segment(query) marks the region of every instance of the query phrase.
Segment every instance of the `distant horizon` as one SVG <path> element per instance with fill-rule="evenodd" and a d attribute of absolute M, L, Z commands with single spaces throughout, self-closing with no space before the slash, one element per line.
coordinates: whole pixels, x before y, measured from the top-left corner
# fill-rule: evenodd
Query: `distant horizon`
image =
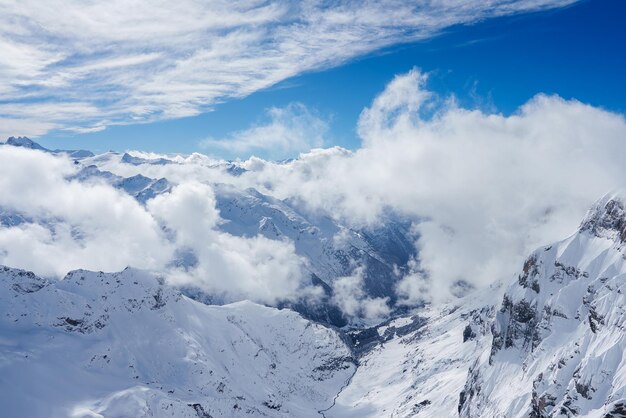
<path fill-rule="evenodd" d="M 626 0 L 0 0 L 0 407 L 8 416 L 33 418 L 224 417 L 318 418 L 451 417 L 626 417 Z"/>
<path fill-rule="evenodd" d="M 347 59 L 343 62 L 303 71 L 237 97 L 219 99 L 209 110 L 194 116 L 172 117 L 134 124 L 128 121 L 107 123 L 93 132 L 75 132 L 56 128 L 35 135 L 20 131 L 21 120 L 9 133 L 7 126 L 17 123 L 9 122 L 0 132 L 5 136 L 29 136 L 49 148 L 81 148 L 95 152 L 133 150 L 149 152 L 189 154 L 197 152 L 223 159 L 245 159 L 252 155 L 270 159 L 292 158 L 312 148 L 335 146 L 355 150 L 361 148 L 361 139 L 356 129 L 360 114 L 395 76 L 415 68 L 428 75 L 428 90 L 443 97 L 454 97 L 462 107 L 506 116 L 517 113 L 520 107 L 538 94 L 556 95 L 622 114 L 626 113 L 626 88 L 621 79 L 626 70 L 626 60 L 619 50 L 626 42 L 626 30 L 618 19 L 626 10 L 626 5 L 618 0 L 598 1 L 587 0 L 571 2 L 546 10 L 524 11 L 520 1 L 520 11 L 497 17 L 478 17 L 476 21 L 460 22 L 450 27 L 445 26 L 417 41 L 398 40 Z M 0 102 L 0 122 L 33 100 L 18 95 Z M 83 109 L 54 110 L 54 99 L 46 98 L 45 114 L 64 114 L 71 120 L 73 112 L 79 117 Z M 602 64 L 602 76 L 596 75 Z"/>

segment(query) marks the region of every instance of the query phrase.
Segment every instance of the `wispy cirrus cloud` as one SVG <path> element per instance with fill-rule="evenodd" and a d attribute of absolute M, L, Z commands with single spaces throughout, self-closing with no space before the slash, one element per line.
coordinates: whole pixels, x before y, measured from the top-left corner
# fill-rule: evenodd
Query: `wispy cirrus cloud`
<path fill-rule="evenodd" d="M 6 122 L 0 134 L 17 133 L 38 136 L 50 129 L 82 131 L 98 130 L 112 124 L 138 123 L 193 115 L 207 111 L 221 101 L 244 96 L 306 71 L 334 66 L 353 58 L 396 43 L 426 39 L 455 24 L 468 24 L 491 17 L 564 6 L 577 0 L 497 0 L 487 1 L 442 0 L 427 2 L 385 1 L 315 0 L 296 1 L 264 0 L 234 1 L 216 0 L 205 2 L 182 0 L 174 3 L 162 0 L 90 2 L 74 0 L 53 0 L 42 2 L 31 0 L 0 0 L 0 119 Z M 46 112 L 38 112 L 44 105 Z"/>

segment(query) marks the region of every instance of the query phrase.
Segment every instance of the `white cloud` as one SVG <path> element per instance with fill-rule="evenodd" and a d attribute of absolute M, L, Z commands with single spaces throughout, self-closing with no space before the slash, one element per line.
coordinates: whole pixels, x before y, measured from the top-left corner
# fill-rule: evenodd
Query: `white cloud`
<path fill-rule="evenodd" d="M 245 299 L 271 304 L 304 296 L 316 297 L 318 290 L 310 287 L 310 281 L 304 270 L 304 261 L 296 255 L 293 243 L 286 241 L 272 241 L 261 236 L 249 238 L 237 237 L 218 231 L 215 227 L 221 222 L 211 187 L 191 181 L 174 188 L 171 192 L 151 200 L 145 208 L 128 195 L 96 180 L 85 183 L 67 180 L 77 169 L 68 158 L 10 146 L 0 146 L 0 217 L 19 214 L 25 221 L 17 225 L 0 227 L 0 264 L 27 269 L 48 277 L 61 277 L 71 270 L 80 268 L 109 271 L 118 271 L 129 265 L 164 273 L 173 283 L 195 285 L 228 302 Z M 199 262 L 187 269 L 169 266 L 179 251 L 192 251 Z"/>
<path fill-rule="evenodd" d="M 491 17 L 564 6 L 576 0 L 499 0 L 491 1 L 441 0 L 423 3 L 396 0 L 374 1 L 343 0 L 331 2 L 317 0 L 293 1 L 236 1 L 216 0 L 204 2 L 184 0 L 173 3 L 165 0 L 88 2 L 76 0 L 1 0 L 0 6 L 0 92 L 6 105 L 0 111 L 0 118 L 7 120 L 24 120 L 30 118 L 35 108 L 33 103 L 67 108 L 72 106 L 79 111 L 71 115 L 63 110 L 49 109 L 38 118 L 40 129 L 16 134 L 41 134 L 44 127 L 82 131 L 114 124 L 136 123 L 198 114 L 227 99 L 245 96 L 303 72 L 333 66 L 355 57 L 392 44 L 429 38 L 453 24 L 469 24 Z"/>
<path fill-rule="evenodd" d="M 221 150 L 220 154 L 224 156 L 224 150 L 231 158 L 249 155 L 255 153 L 274 160 L 289 158 L 300 153 L 309 151 L 313 148 L 318 148 L 324 145 L 328 129 L 328 124 L 300 103 L 292 103 L 282 109 L 274 107 L 267 110 L 268 121 L 234 133 L 225 138 L 219 139 L 207 139 L 201 142 L 201 146 L 210 150 Z"/>
<path fill-rule="evenodd" d="M 275 164 L 256 160 L 248 163 L 255 170 L 236 179 L 280 198 L 297 198 L 314 210 L 320 210 L 355 225 L 379 222 L 381 214 L 390 209 L 413 217 L 417 222 L 420 273 L 412 275 L 417 282 L 403 284 L 400 290 L 409 299 L 446 298 L 451 285 L 462 279 L 479 287 L 501 278 L 507 280 L 519 269 L 521 260 L 535 247 L 560 239 L 573 232 L 588 207 L 610 189 L 623 186 L 626 181 L 626 123 L 623 116 L 556 96 L 537 95 L 511 116 L 459 108 L 452 98 L 439 98 L 425 90 L 425 77 L 415 70 L 394 79 L 362 114 L 359 127 L 364 147 L 353 153 L 343 153 L 336 149 L 317 150 L 289 164 Z M 422 286 L 426 276 L 437 285 Z"/>
<path fill-rule="evenodd" d="M 48 276 L 61 276 L 71 269 L 82 268 L 113 271 L 120 270 L 129 265 L 145 268 L 159 268 L 172 253 L 172 249 L 165 240 L 158 225 L 150 215 L 129 196 L 103 184 L 93 184 L 87 185 L 65 180 L 65 176 L 72 174 L 75 169 L 67 158 L 55 157 L 39 151 L 33 151 L 7 146 L 0 146 L 0 210 L 7 213 L 20 213 L 32 221 L 8 228 L 0 228 L 0 262 L 7 265 L 30 269 Z"/>
<path fill-rule="evenodd" d="M 332 302 L 341 309 L 344 314 L 351 317 L 360 318 L 371 321 L 375 323 L 389 314 L 390 310 L 389 303 L 389 298 L 372 298 L 367 296 L 363 288 L 364 280 L 364 269 L 361 267 L 356 267 L 351 276 L 341 277 L 332 282 L 333 294 Z"/>
<path fill-rule="evenodd" d="M 364 147 L 352 153 L 341 148 L 315 149 L 288 163 L 274 163 L 255 157 L 241 163 L 248 171 L 237 177 L 229 176 L 214 159 L 198 155 L 177 158 L 180 164 L 132 166 L 112 159 L 102 167 L 125 176 L 141 173 L 153 178 L 165 177 L 181 187 L 148 206 L 148 210 L 128 206 L 133 218 L 133 228 L 114 217 L 114 230 L 140 228 L 148 247 L 166 239 L 162 252 L 191 246 L 201 259 L 195 271 L 176 271 L 178 280 L 195 280 L 217 293 L 222 292 L 234 298 L 248 297 L 268 301 L 295 293 L 304 280 L 298 276 L 299 262 L 290 243 L 256 238 L 244 240 L 214 231 L 218 219 L 209 189 L 196 183 L 213 182 L 231 183 L 240 188 L 252 187 L 280 199 L 292 199 L 319 215 L 333 216 L 353 227 L 381 222 L 389 209 L 414 219 L 419 253 L 411 272 L 398 286 L 398 295 L 408 302 L 449 299 L 451 286 L 461 280 L 480 287 L 499 279 L 509 280 L 519 269 L 523 259 L 533 248 L 562 238 L 573 232 L 590 204 L 611 189 L 626 186 L 626 123 L 624 116 L 556 96 L 537 95 L 511 116 L 459 107 L 453 98 L 440 97 L 427 90 L 427 78 L 417 70 L 396 77 L 362 114 L 358 126 Z M 5 157 L 0 168 L 1 205 L 11 204 L 40 217 L 40 210 L 62 219 L 77 210 L 66 202 L 76 198 L 51 196 L 51 190 L 89 192 L 60 182 L 60 173 L 47 180 L 48 171 L 66 173 L 72 165 L 52 159 L 11 170 L 10 165 L 23 158 Z M 363 302 L 359 295 L 359 277 L 337 281 L 336 300 L 347 312 L 375 316 L 383 304 Z M 50 242 L 70 240 L 72 228 L 59 228 L 53 234 L 45 230 L 11 231 L 15 235 L 4 240 L 6 248 L 22 242 Z M 142 245 L 129 245 L 129 259 L 145 260 Z M 86 208 L 76 216 L 85 222 L 67 222 L 88 229 L 87 213 L 94 208 Z M 160 236 L 161 225 L 177 232 L 173 238 Z M 116 195 L 94 196 L 94 202 L 110 199 L 117 201 Z M 71 261 L 81 267 L 79 261 L 92 259 L 81 253 Z M 249 142 L 254 144 L 254 127 L 245 131 Z M 39 250 L 33 245 L 22 250 L 25 255 Z M 221 277 L 238 277 L 230 284 Z M 42 186 L 35 189 L 31 178 Z M 35 237 L 25 241 L 22 236 Z"/>
<path fill-rule="evenodd" d="M 223 296 L 226 301 L 249 299 L 271 304 L 284 300 L 295 300 L 299 291 L 303 297 L 310 290 L 304 289 L 304 260 L 297 256 L 292 242 L 272 240 L 259 236 L 249 238 L 237 237 L 217 231 L 216 227 L 221 219 L 215 207 L 215 199 L 212 190 L 209 186 L 193 182 L 189 182 L 176 187 L 171 193 L 158 196 L 149 202 L 148 208 L 165 227 L 175 232 L 175 243 L 182 248 L 191 248 L 198 259 L 198 265 L 193 267 L 190 271 L 182 269 L 170 272 L 170 276 L 175 284 L 191 284 L 201 287 L 215 295 Z"/>

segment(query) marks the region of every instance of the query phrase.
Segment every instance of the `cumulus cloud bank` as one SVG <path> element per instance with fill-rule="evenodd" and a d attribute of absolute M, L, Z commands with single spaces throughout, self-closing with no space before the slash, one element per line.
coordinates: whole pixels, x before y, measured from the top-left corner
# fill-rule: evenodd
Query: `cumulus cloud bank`
<path fill-rule="evenodd" d="M 213 190 L 207 185 L 194 182 L 178 185 L 171 193 L 158 196 L 148 203 L 148 209 L 163 226 L 176 234 L 174 240 L 179 248 L 189 248 L 193 250 L 198 262 L 191 271 L 185 268 L 171 270 L 168 275 L 174 284 L 190 284 L 218 293 L 225 292 L 226 300 L 249 298 L 266 303 L 273 304 L 281 300 L 295 299 L 298 291 L 303 291 L 304 260 L 296 255 L 293 243 L 279 240 L 273 240 L 260 236 L 248 238 L 235 236 L 218 231 L 216 228 L 221 219 L 215 205 Z M 311 296 L 316 292 L 312 289 L 307 289 Z"/>
<path fill-rule="evenodd" d="M 88 2 L 77 0 L 1 0 L 0 8 L 0 93 L 4 101 L 0 105 L 0 135 L 20 134 L 38 136 L 52 129 L 86 132 L 104 129 L 107 125 L 143 122 L 194 115 L 208 110 L 221 101 L 244 96 L 306 71 L 334 66 L 352 58 L 393 44 L 430 38 L 451 25 L 468 24 L 492 17 L 564 6 L 576 0 L 499 0 L 489 1 L 443 0 L 423 2 L 397 0 L 369 1 L 340 0 L 336 1 L 306 0 L 235 1 L 221 0 L 206 1 L 182 0 L 174 3 L 164 0 Z"/>
<path fill-rule="evenodd" d="M 65 179 L 76 171 L 69 159 L 49 155 L 42 152 L 2 146 L 0 152 L 0 214 L 19 213 L 25 221 L 12 227 L 0 228 L 0 262 L 7 265 L 27 268 L 44 275 L 64 275 L 70 269 L 83 268 L 99 270 L 120 270 L 130 264 L 143 268 L 157 268 L 162 265 L 162 259 L 168 258 L 172 251 L 154 219 L 129 196 L 103 184 L 85 184 Z"/>
<path fill-rule="evenodd" d="M 94 270 L 117 271 L 130 266 L 166 273 L 173 283 L 181 285 L 191 284 L 207 291 L 220 300 L 229 301 L 248 299 L 270 304 L 283 300 L 292 300 L 304 294 L 315 295 L 316 289 L 306 289 L 308 277 L 303 272 L 304 261 L 296 255 L 292 243 L 260 237 L 245 238 L 233 236 L 215 229 L 221 221 L 211 187 L 195 182 L 181 184 L 168 193 L 155 197 L 145 208 L 130 196 L 103 182 L 93 181 L 85 183 L 69 179 L 77 170 L 67 157 L 7 146 L 0 146 L 0 217 L 4 217 L 5 226 L 0 226 L 0 263 L 32 270 L 38 274 L 50 277 L 61 277 L 71 270 L 81 268 Z M 184 251 L 192 251 L 196 259 L 196 264 L 184 268 L 171 263 Z"/>
<path fill-rule="evenodd" d="M 293 243 L 260 237 L 240 238 L 218 231 L 220 221 L 210 183 L 229 183 L 241 189 L 252 187 L 275 198 L 286 199 L 315 215 L 332 217 L 353 228 L 380 224 L 391 212 L 412 220 L 418 255 L 399 279 L 397 294 L 401 303 L 446 300 L 467 286 L 481 287 L 500 279 L 508 280 L 520 269 L 523 258 L 536 247 L 563 238 L 574 231 L 588 207 L 608 190 L 626 186 L 626 125 L 625 116 L 556 96 L 537 95 L 510 115 L 461 108 L 452 97 L 441 97 L 428 90 L 428 76 L 415 69 L 392 80 L 362 113 L 357 126 L 363 147 L 353 152 L 338 148 L 314 149 L 289 162 L 276 163 L 253 157 L 237 164 L 246 170 L 233 175 L 224 168 L 229 165 L 199 154 L 173 157 L 175 164 L 122 164 L 118 158 L 103 159 L 100 167 L 126 177 L 141 173 L 153 178 L 165 177 L 178 186 L 170 193 L 154 198 L 145 207 L 103 184 L 82 184 L 65 179 L 76 169 L 67 160 L 37 152 L 0 148 L 0 207 L 20 210 L 29 220 L 0 231 L 0 262 L 51 274 L 77 267 L 117 270 L 127 264 L 154 269 L 165 268 L 178 283 L 197 283 L 230 299 L 249 298 L 268 303 L 292 297 L 306 286 L 302 271 L 306 263 L 295 254 Z M 371 299 L 362 292 L 362 270 L 356 269 L 353 275 L 335 280 L 333 301 L 349 315 L 372 317 L 384 314 L 389 307 L 386 299 Z M 189 270 L 167 264 L 184 250 L 192 248 L 199 261 Z M 245 143 L 255 143 L 258 126 L 244 131 Z"/>
<path fill-rule="evenodd" d="M 450 288 L 460 281 L 482 286 L 502 278 L 507 279 L 519 269 L 522 258 L 537 246 L 563 238 L 573 232 L 588 207 L 607 191 L 624 185 L 626 178 L 626 123 L 623 116 L 556 96 L 537 95 L 511 116 L 461 108 L 450 98 L 438 97 L 426 89 L 427 78 L 417 69 L 395 78 L 361 115 L 358 127 L 364 146 L 353 154 L 338 149 L 316 150 L 289 164 L 278 164 L 249 159 L 247 167 L 254 171 L 243 175 L 240 181 L 282 198 L 297 198 L 314 210 L 319 210 L 357 225 L 376 223 L 388 209 L 413 217 L 418 238 L 419 259 L 414 272 L 398 287 L 401 295 L 411 302 L 421 298 L 447 298 Z M 423 286 L 425 278 L 437 285 Z"/>

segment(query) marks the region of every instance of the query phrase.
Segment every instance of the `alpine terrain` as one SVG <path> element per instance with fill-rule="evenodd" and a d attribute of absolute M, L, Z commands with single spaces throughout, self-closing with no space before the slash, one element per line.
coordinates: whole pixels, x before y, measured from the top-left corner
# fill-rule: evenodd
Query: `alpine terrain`
<path fill-rule="evenodd" d="M 564 240 L 541 247 L 527 257 L 514 281 L 505 278 L 485 289 L 468 290 L 452 303 L 401 305 L 393 291 L 403 272 L 415 267 L 417 256 L 410 221 L 390 213 L 382 227 L 353 229 L 329 217 L 314 215 L 296 201 L 282 200 L 220 180 L 213 183 L 223 233 L 243 237 L 257 236 L 293 242 L 296 253 L 304 260 L 309 280 L 323 290 L 318 299 L 280 302 L 273 307 L 246 301 L 231 303 L 198 287 L 170 285 L 163 273 L 128 268 L 115 274 L 75 269 L 62 278 L 44 277 L 9 266 L 0 267 L 0 403 L 5 416 L 28 417 L 338 417 L 626 417 L 626 295 L 626 197 L 621 193 L 607 195 L 593 206 L 576 232 Z M 143 205 L 173 189 L 177 180 L 154 176 L 162 166 L 193 163 L 167 158 L 154 159 L 111 153 L 96 156 L 82 151 L 50 151 L 25 138 L 13 138 L 4 144 L 73 159 L 76 169 L 67 182 L 101 182 L 123 191 Z M 359 266 L 367 266 L 361 272 L 363 297 L 383 300 L 391 307 L 384 317 L 348 316 L 336 299 L 337 284 Z M 0 226 L 9 229 L 37 221 L 43 227 L 54 224 L 54 219 L 35 219 L 18 211 L 0 208 Z M 218 179 L 241 177 L 246 169 L 232 162 L 210 163 L 208 170 Z M 193 268 L 198 259 L 191 249 L 174 260 L 178 269 Z"/>

